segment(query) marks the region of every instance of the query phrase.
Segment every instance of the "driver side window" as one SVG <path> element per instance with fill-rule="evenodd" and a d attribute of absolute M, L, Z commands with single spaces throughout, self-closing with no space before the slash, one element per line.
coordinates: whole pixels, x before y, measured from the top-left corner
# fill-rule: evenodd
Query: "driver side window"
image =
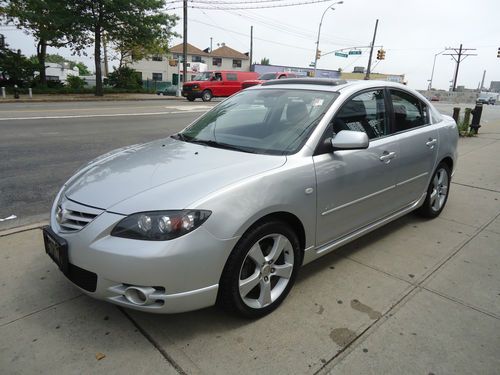
<path fill-rule="evenodd" d="M 334 118 L 332 122 L 333 136 L 342 130 L 360 131 L 367 134 L 369 139 L 374 139 L 389 134 L 389 130 L 385 105 L 384 96 L 384 90 L 373 90 L 364 92 L 350 99 L 344 104 Z"/>

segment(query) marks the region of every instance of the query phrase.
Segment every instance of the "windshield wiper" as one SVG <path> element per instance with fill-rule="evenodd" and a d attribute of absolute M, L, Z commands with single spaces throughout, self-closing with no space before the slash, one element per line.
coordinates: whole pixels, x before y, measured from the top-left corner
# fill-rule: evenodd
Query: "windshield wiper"
<path fill-rule="evenodd" d="M 189 141 L 186 136 L 185 136 L 181 133 L 177 133 L 172 135 L 171 134 L 171 138 L 184 141 L 189 142 Z"/>
<path fill-rule="evenodd" d="M 189 140 L 185 140 L 188 142 L 200 144 L 209 146 L 219 148 L 250 153 L 255 153 L 254 151 L 240 147 L 232 145 L 225 143 L 221 143 L 213 140 L 191 139 Z"/>

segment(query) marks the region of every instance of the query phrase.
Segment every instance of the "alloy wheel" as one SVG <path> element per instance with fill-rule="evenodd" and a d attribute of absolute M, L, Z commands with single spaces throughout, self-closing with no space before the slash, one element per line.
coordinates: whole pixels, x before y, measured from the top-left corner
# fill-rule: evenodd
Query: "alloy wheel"
<path fill-rule="evenodd" d="M 437 212 L 442 208 L 445 202 L 448 193 L 449 183 L 448 174 L 444 168 L 440 168 L 436 173 L 433 179 L 433 183 L 432 190 L 430 197 L 430 204 L 432 209 Z"/>
<path fill-rule="evenodd" d="M 274 233 L 261 238 L 251 247 L 246 256 L 239 273 L 238 284 L 240 296 L 243 302 L 248 306 L 255 309 L 260 309 L 270 305 L 280 297 L 286 288 L 292 275 L 294 267 L 294 252 L 291 244 L 287 237 L 281 234 Z"/>

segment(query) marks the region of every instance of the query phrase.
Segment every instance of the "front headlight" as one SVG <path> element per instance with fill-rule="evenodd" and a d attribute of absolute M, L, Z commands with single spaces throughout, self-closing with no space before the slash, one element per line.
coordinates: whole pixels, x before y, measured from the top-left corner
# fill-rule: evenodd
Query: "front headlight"
<path fill-rule="evenodd" d="M 194 230 L 207 220 L 212 211 L 202 210 L 183 210 L 181 211 L 160 211 L 136 213 L 129 216 L 119 222 L 114 228 L 111 233 L 112 236 L 141 240 L 162 241 L 177 238 Z"/>

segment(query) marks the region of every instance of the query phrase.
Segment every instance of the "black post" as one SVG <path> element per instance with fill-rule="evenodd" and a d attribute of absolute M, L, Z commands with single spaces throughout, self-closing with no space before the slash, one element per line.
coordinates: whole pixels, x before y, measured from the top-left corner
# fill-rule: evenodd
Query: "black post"
<path fill-rule="evenodd" d="M 482 103 L 476 103 L 476 105 L 473 111 L 472 112 L 472 121 L 470 127 L 474 133 L 474 134 L 478 134 L 478 131 L 481 126 L 480 123 L 483 107 Z"/>
<path fill-rule="evenodd" d="M 460 107 L 454 107 L 453 110 L 453 114 L 452 116 L 455 121 L 457 124 L 458 126 L 460 111 Z"/>

